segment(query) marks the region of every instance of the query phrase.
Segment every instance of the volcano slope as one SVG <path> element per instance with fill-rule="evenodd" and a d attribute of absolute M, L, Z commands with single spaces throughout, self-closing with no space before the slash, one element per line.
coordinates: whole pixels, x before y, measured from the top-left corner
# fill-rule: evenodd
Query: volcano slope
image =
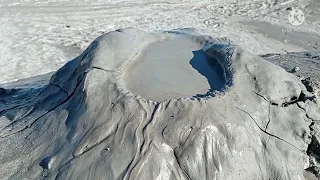
<path fill-rule="evenodd" d="M 163 179 L 215 179 L 220 180 L 243 179 L 279 179 L 283 180 L 298 179 L 305 179 L 310 160 L 307 151 L 312 146 L 317 147 L 312 139 L 312 125 L 320 119 L 315 99 L 298 78 L 275 65 L 249 53 L 225 39 L 216 39 L 206 36 L 198 35 L 190 30 L 176 30 L 168 32 L 148 33 L 130 29 L 124 29 L 106 34 L 96 39 L 80 56 L 69 62 L 52 76 L 49 84 L 43 87 L 16 89 L 1 89 L 0 100 L 0 163 L 0 179 Z"/>

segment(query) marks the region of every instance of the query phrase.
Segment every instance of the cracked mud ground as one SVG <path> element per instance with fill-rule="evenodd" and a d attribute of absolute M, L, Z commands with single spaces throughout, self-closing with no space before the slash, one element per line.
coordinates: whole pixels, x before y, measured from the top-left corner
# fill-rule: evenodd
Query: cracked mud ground
<path fill-rule="evenodd" d="M 260 55 L 264 58 L 269 61 L 282 67 L 287 71 L 296 75 L 302 82 L 306 87 L 309 92 L 315 95 L 316 99 L 312 99 L 318 102 L 320 99 L 320 67 L 319 63 L 320 59 L 320 52 L 294 52 L 283 54 L 272 54 Z M 307 170 L 315 174 L 319 180 L 320 178 L 320 158 L 319 153 L 320 153 L 319 149 L 320 145 L 319 142 L 320 134 L 319 136 L 320 130 L 320 126 L 319 119 L 317 118 L 308 117 L 308 113 L 307 112 L 306 116 L 313 121 L 310 125 L 311 135 L 311 141 L 308 147 L 307 153 L 310 157 L 310 166 Z M 313 116 L 315 116 L 315 113 L 319 113 L 319 105 L 317 106 L 318 111 L 314 112 L 308 112 L 313 113 Z M 306 110 L 306 109 L 298 104 L 298 106 L 303 109 Z M 296 67 L 298 67 L 298 71 L 295 70 Z"/>
<path fill-rule="evenodd" d="M 120 31 L 112 32 L 100 37 L 92 43 L 90 47 L 76 59 L 68 63 L 53 75 L 47 86 L 30 89 L 0 89 L 0 116 L 1 120 L 0 153 L 5 155 L 1 156 L 0 179 L 123 179 L 250 179 L 308 179 L 306 171 L 318 175 L 318 133 L 319 110 L 314 96 L 299 78 L 281 68 L 245 51 L 228 41 L 199 35 L 178 32 L 151 34 L 131 29 L 127 29 Z M 123 78 L 128 64 L 133 63 L 137 54 L 142 51 L 144 46 L 165 39 L 174 39 L 177 35 L 192 39 L 204 46 L 204 52 L 224 68 L 224 73 L 229 73 L 232 84 L 224 91 L 200 96 L 172 99 L 157 102 L 149 100 L 140 95 L 133 94 L 127 90 Z M 269 60 L 283 55 L 262 56 Z M 114 38 L 116 43 L 111 43 L 110 38 Z"/>

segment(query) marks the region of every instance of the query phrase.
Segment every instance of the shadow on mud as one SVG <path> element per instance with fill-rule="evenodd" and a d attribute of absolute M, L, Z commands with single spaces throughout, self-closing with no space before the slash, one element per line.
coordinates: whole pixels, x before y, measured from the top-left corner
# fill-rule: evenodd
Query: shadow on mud
<path fill-rule="evenodd" d="M 223 92 L 226 88 L 227 86 L 231 86 L 232 84 L 232 74 L 229 69 L 227 61 L 227 57 L 222 53 L 217 50 L 218 51 L 212 50 L 210 51 L 210 55 L 202 49 L 197 51 L 193 51 L 193 57 L 190 61 L 189 64 L 203 76 L 206 78 L 210 86 L 210 90 L 205 94 L 198 94 L 194 97 L 203 97 L 207 96 L 211 94 L 215 91 L 218 91 Z M 212 48 L 214 48 L 213 45 Z"/>

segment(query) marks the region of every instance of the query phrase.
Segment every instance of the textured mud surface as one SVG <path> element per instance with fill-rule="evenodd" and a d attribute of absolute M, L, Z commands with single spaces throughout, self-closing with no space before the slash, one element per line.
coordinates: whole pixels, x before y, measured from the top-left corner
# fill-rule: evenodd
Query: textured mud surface
<path fill-rule="evenodd" d="M 318 51 L 312 51 L 310 52 L 292 52 L 284 54 L 270 54 L 262 55 L 263 58 L 283 68 L 287 71 L 294 74 L 300 78 L 310 92 L 314 93 L 317 97 L 318 100 L 320 100 L 320 52 Z"/>
<path fill-rule="evenodd" d="M 234 179 L 309 179 L 317 170 L 317 144 L 315 130 L 320 119 L 318 106 L 315 99 L 298 77 L 271 63 L 258 56 L 253 55 L 224 39 L 214 39 L 210 37 L 197 35 L 189 31 L 180 31 L 152 34 L 130 29 L 126 29 L 108 33 L 98 38 L 78 57 L 68 63 L 54 74 L 47 85 L 30 89 L 24 88 L 14 90 L 0 89 L 0 155 L 0 179 L 135 179 L 219 179 L 223 180 Z M 127 89 L 126 72 L 130 71 L 137 57 L 145 48 L 154 43 L 170 41 L 180 37 L 187 38 L 199 44 L 202 53 L 210 57 L 207 62 L 213 66 L 219 64 L 218 77 L 227 82 L 224 87 L 218 91 L 212 90 L 205 94 L 162 100 L 150 100 L 142 94 L 135 94 Z"/>
<path fill-rule="evenodd" d="M 292 73 L 296 75 L 302 82 L 306 87 L 308 91 L 312 93 L 316 96 L 316 99 L 319 103 L 320 97 L 320 64 L 319 66 L 320 58 L 320 52 L 292 52 L 285 54 L 270 54 L 262 55 L 262 57 L 269 61 L 282 67 L 287 71 Z M 320 124 L 316 117 L 310 126 L 312 140 L 308 148 L 307 153 L 310 157 L 310 166 L 307 170 L 312 173 L 316 174 L 317 178 L 320 179 L 320 150 L 319 152 L 320 144 Z M 319 113 L 319 106 L 317 111 L 316 113 Z"/>

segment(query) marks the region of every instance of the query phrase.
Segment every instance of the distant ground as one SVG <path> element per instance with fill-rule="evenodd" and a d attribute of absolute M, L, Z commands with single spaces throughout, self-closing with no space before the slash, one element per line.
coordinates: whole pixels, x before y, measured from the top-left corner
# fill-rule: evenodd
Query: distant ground
<path fill-rule="evenodd" d="M 160 30 L 168 30 L 189 27 L 198 29 L 202 33 L 217 37 L 227 37 L 244 48 L 256 54 L 278 53 L 306 51 L 319 51 L 319 45 L 319 14 L 318 10 L 320 6 L 318 0 L 266 0 L 262 1 L 236 0 L 217 1 L 213 0 L 178 0 L 174 1 L 146 0 L 132 0 L 124 1 L 98 0 L 88 1 L 82 0 L 72 1 L 58 0 L 54 1 L 20 0 L 1 0 L 0 5 L 0 84 L 6 83 L 39 75 L 49 73 L 56 70 L 82 52 L 90 42 L 103 33 L 120 28 L 133 27 L 149 31 Z M 305 14 L 306 20 L 301 26 L 292 26 L 288 21 L 287 16 L 292 8 L 300 8 Z"/>

